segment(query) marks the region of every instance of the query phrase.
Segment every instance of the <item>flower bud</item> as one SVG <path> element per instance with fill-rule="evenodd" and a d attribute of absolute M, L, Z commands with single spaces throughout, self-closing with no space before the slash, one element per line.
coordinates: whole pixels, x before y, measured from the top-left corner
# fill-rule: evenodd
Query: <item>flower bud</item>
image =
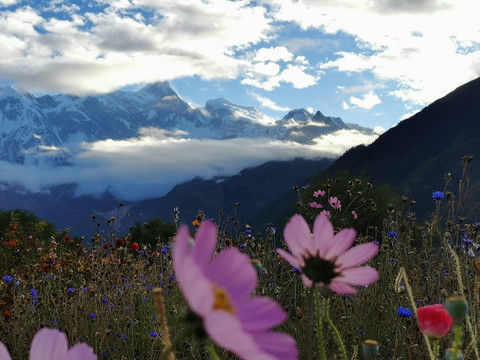
<path fill-rule="evenodd" d="M 251 263 L 254 267 L 256 269 L 258 276 L 261 276 L 262 274 L 263 269 L 263 265 L 260 260 L 256 259 L 252 259 L 251 262 Z"/>
<path fill-rule="evenodd" d="M 363 344 L 363 346 L 362 351 L 365 358 L 366 359 L 375 359 L 377 356 L 379 352 L 379 344 L 377 341 L 373 340 L 365 340 Z"/>
<path fill-rule="evenodd" d="M 471 265 L 473 270 L 476 274 L 480 274 L 480 258 L 475 258 L 477 259 L 472 260 Z"/>
<path fill-rule="evenodd" d="M 446 360 L 463 360 L 464 358 L 462 351 L 458 350 L 457 351 L 457 355 L 455 359 L 454 354 L 454 349 L 452 348 L 448 348 L 446 352 L 445 357 Z"/>
<path fill-rule="evenodd" d="M 456 296 L 447 298 L 445 307 L 456 324 L 461 323 L 463 319 L 468 315 L 469 309 L 468 303 L 463 296 Z"/>
<path fill-rule="evenodd" d="M 417 317 L 420 330 L 422 333 L 431 338 L 436 338 L 438 339 L 444 337 L 450 330 L 453 324 L 453 319 L 449 313 L 442 304 L 436 304 L 434 305 L 429 305 L 422 307 L 417 310 Z"/>

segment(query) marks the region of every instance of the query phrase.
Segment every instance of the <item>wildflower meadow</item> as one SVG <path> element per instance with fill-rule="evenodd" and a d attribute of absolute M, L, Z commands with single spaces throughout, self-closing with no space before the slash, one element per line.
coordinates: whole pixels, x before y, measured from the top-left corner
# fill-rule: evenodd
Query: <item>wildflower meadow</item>
<path fill-rule="evenodd" d="M 111 219 L 107 226 L 85 237 L 71 237 L 67 230 L 58 232 L 50 224 L 20 210 L 2 212 L 0 219 L 0 359 L 83 359 L 246 359 L 251 360 L 288 359 L 480 359 L 479 335 L 480 331 L 479 301 L 480 287 L 480 222 L 464 214 L 462 204 L 469 191 L 468 171 L 472 158 L 464 157 L 461 184 L 452 191 L 454 181 L 448 173 L 443 184 L 440 179 L 437 190 L 421 199 L 409 199 L 386 186 L 374 185 L 366 179 L 352 177 L 345 172 L 312 180 L 311 184 L 292 188 L 299 196 L 284 224 L 267 224 L 261 229 L 252 228 L 237 215 L 237 208 L 249 204 L 235 204 L 234 216 L 226 215 L 227 210 L 219 209 L 219 214 L 205 214 L 201 211 L 190 219 L 182 221 L 181 209 L 173 208 L 171 223 L 158 223 L 158 235 L 150 227 L 148 241 L 140 225 L 125 234 L 118 234 Z M 423 219 L 415 211 L 416 202 L 431 203 L 431 214 Z"/>

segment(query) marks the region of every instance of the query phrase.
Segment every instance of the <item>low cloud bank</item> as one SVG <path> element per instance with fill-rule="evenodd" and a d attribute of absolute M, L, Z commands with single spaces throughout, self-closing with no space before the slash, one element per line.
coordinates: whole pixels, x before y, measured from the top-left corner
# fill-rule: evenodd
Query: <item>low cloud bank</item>
<path fill-rule="evenodd" d="M 52 186 L 69 183 L 78 183 L 77 195 L 100 195 L 107 190 L 120 199 L 132 201 L 164 195 L 177 184 L 199 177 L 208 179 L 234 175 L 245 168 L 257 166 L 271 160 L 290 160 L 296 158 L 336 158 L 350 148 L 359 144 L 368 144 L 376 139 L 376 135 L 368 136 L 352 130 L 343 130 L 315 139 L 314 143 L 309 145 L 262 138 L 242 138 L 222 140 L 179 138 L 164 131 L 149 130 L 143 129 L 138 137 L 122 140 L 105 140 L 82 144 L 82 150 L 69 160 L 73 165 L 60 167 L 12 164 L 7 162 L 0 162 L 0 182 L 13 183 L 22 186 L 32 192 L 44 191 Z"/>

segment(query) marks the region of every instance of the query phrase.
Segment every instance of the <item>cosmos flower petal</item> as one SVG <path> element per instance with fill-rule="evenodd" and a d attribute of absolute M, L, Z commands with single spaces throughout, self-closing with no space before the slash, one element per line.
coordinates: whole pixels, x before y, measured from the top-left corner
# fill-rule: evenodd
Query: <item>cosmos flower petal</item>
<path fill-rule="evenodd" d="M 68 352 L 68 341 L 66 335 L 62 332 L 56 329 L 44 328 L 37 332 L 32 341 L 30 351 L 30 360 L 43 360 L 47 359 L 52 360 L 62 360 Z"/>
<path fill-rule="evenodd" d="M 211 221 L 205 220 L 200 225 L 195 236 L 195 245 L 193 248 L 193 254 L 194 260 L 198 263 L 203 266 L 209 262 L 214 252 L 217 240 L 217 228 Z"/>
<path fill-rule="evenodd" d="M 284 229 L 284 238 L 287 245 L 289 249 L 294 256 L 298 256 L 303 253 L 305 249 L 308 249 L 312 247 L 312 235 L 308 224 L 302 216 L 297 214 L 293 216 Z"/>
<path fill-rule="evenodd" d="M 366 262 L 375 256 L 378 252 L 378 245 L 372 242 L 369 243 L 361 244 L 354 247 L 350 249 L 344 253 L 338 256 L 336 263 L 340 271 L 347 268 L 356 266 L 362 264 Z"/>
<path fill-rule="evenodd" d="M 1 342 L 0 343 L 0 359 L 5 360 L 11 360 L 10 354 L 9 353 L 5 345 Z"/>
<path fill-rule="evenodd" d="M 298 351 L 295 340 L 293 338 L 286 334 L 274 332 L 264 333 L 256 335 L 255 338 L 256 342 L 258 343 L 263 350 L 274 356 L 275 359 L 282 359 L 286 360 L 293 359 L 298 359 Z"/>
<path fill-rule="evenodd" d="M 346 294 L 354 294 L 358 291 L 357 290 L 351 286 L 345 283 L 338 281 L 334 280 L 328 287 L 333 291 L 336 293 L 341 295 Z"/>
<path fill-rule="evenodd" d="M 293 267 L 300 268 L 300 264 L 299 259 L 293 256 L 289 253 L 282 249 L 277 249 L 277 253 L 286 260 L 289 264 L 293 266 Z"/>
<path fill-rule="evenodd" d="M 182 268 L 176 269 L 177 280 L 185 296 L 187 302 L 192 310 L 199 315 L 203 316 L 205 314 L 211 311 L 214 300 L 214 293 L 210 290 L 212 286 L 211 282 L 203 275 L 202 271 L 193 260 L 191 257 L 187 257 L 185 260 Z"/>
<path fill-rule="evenodd" d="M 287 315 L 280 305 L 268 297 L 254 297 L 245 302 L 240 306 L 238 308 L 238 314 L 243 326 L 243 330 L 251 332 L 259 332 L 266 331 L 282 323 L 287 317 Z"/>
<path fill-rule="evenodd" d="M 223 348 L 235 353 L 239 357 L 246 360 L 273 360 L 280 359 L 269 353 L 268 350 L 263 350 L 257 343 L 256 339 L 260 334 L 245 332 L 242 327 L 242 324 L 237 317 L 226 312 L 222 311 L 216 311 L 211 313 L 211 315 L 204 319 L 204 325 L 207 333 L 213 341 Z"/>
<path fill-rule="evenodd" d="M 83 344 L 78 344 L 72 347 L 68 352 L 62 359 L 63 360 L 97 360 L 97 356 L 94 353 L 92 348 L 86 344 L 82 343 Z"/>
<path fill-rule="evenodd" d="M 333 244 L 330 248 L 329 251 L 322 256 L 324 259 L 329 260 L 334 259 L 345 252 L 353 243 L 356 237 L 356 230 L 349 228 L 340 231 L 334 235 L 333 240 Z"/>
<path fill-rule="evenodd" d="M 302 274 L 301 279 L 302 277 L 302 281 L 305 287 L 311 288 L 313 284 L 313 281 L 311 280 L 306 276 Z"/>
<path fill-rule="evenodd" d="M 326 215 L 320 215 L 316 217 L 313 227 L 314 244 L 315 242 L 314 250 L 317 250 L 322 257 L 329 252 L 330 248 L 334 245 L 333 238 L 334 240 L 334 231 L 333 226 Z"/>
<path fill-rule="evenodd" d="M 189 249 L 190 245 L 189 240 L 190 235 L 187 226 L 182 226 L 179 230 L 175 239 L 172 256 L 173 256 L 173 264 L 175 269 L 180 269 L 184 260 L 188 257 Z M 178 279 L 179 274 L 177 274 Z"/>
<path fill-rule="evenodd" d="M 352 285 L 359 285 L 359 286 L 371 284 L 376 281 L 379 277 L 378 271 L 376 269 L 366 266 L 362 266 L 364 267 L 351 268 L 343 270 L 341 275 L 338 280 L 338 281 L 346 283 Z"/>
<path fill-rule="evenodd" d="M 255 288 L 257 284 L 257 273 L 248 256 L 242 253 L 236 248 L 228 248 L 220 253 L 207 268 L 205 273 L 209 280 L 217 284 L 226 288 L 230 296 L 234 298 L 239 298 L 248 297 Z"/>

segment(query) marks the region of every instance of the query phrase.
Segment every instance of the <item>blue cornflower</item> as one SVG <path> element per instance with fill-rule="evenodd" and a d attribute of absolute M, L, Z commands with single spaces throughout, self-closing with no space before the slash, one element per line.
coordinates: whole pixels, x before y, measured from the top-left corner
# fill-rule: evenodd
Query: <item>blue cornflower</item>
<path fill-rule="evenodd" d="M 440 191 L 435 191 L 432 196 L 435 201 L 441 201 L 444 197 L 444 193 Z"/>
<path fill-rule="evenodd" d="M 397 237 L 398 234 L 396 233 L 398 232 L 390 231 L 389 230 L 388 236 L 391 237 Z"/>
<path fill-rule="evenodd" d="M 402 307 L 398 307 L 397 312 L 400 316 L 408 318 L 412 316 L 413 314 L 413 313 L 410 309 Z"/>
<path fill-rule="evenodd" d="M 299 268 L 295 267 L 293 267 L 293 269 L 294 273 L 301 274 L 301 270 Z"/>
<path fill-rule="evenodd" d="M 95 319 L 96 317 L 97 316 L 93 313 L 90 313 L 89 316 L 90 319 Z"/>
<path fill-rule="evenodd" d="M 32 295 L 33 299 L 37 299 L 37 297 L 38 291 L 32 288 L 30 291 Z"/>
<path fill-rule="evenodd" d="M 161 249 L 162 254 L 163 253 L 164 254 L 168 253 L 168 249 L 164 247 Z"/>
<path fill-rule="evenodd" d="M 15 279 L 10 275 L 6 275 L 2 277 L 3 281 L 9 283 Z"/>
<path fill-rule="evenodd" d="M 173 275 L 169 275 L 169 279 L 172 281 L 176 279 L 175 278 Z"/>
<path fill-rule="evenodd" d="M 73 288 L 68 288 L 67 291 L 69 293 L 73 293 L 75 289 Z"/>
<path fill-rule="evenodd" d="M 107 298 L 103 297 L 102 297 L 101 301 L 103 304 L 107 304 L 109 301 Z"/>
<path fill-rule="evenodd" d="M 156 338 L 158 335 L 158 333 L 153 331 L 154 332 L 150 332 L 149 335 L 151 338 Z"/>

